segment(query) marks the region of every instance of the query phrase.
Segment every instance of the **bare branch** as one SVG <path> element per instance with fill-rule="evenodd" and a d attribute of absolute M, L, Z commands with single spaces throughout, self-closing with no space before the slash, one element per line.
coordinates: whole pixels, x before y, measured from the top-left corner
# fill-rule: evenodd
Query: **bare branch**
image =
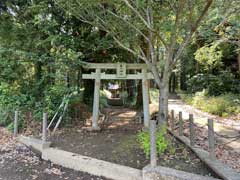
<path fill-rule="evenodd" d="M 193 35 L 200 24 L 200 23 L 206 14 L 211 5 L 213 1 L 214 0 L 208 0 L 208 1 L 203 10 L 201 13 L 201 14 L 196 21 L 193 27 L 190 32 L 186 37 L 184 41 L 179 48 L 173 60 L 171 65 L 172 67 L 175 66 L 176 63 L 178 59 L 182 53 L 184 49 L 190 41 Z"/>
<path fill-rule="evenodd" d="M 201 14 L 197 20 L 195 24 L 192 29 L 192 32 L 195 32 L 203 18 L 206 14 L 208 10 L 213 2 L 213 0 L 208 0 L 206 5 L 203 10 Z"/>
<path fill-rule="evenodd" d="M 140 54 L 141 52 L 142 56 L 146 59 L 147 62 L 148 60 L 148 59 L 143 50 L 139 45 Z"/>
<path fill-rule="evenodd" d="M 155 50 L 153 46 L 153 32 L 150 30 L 148 30 L 149 37 L 149 41 L 148 43 L 150 54 L 150 58 L 152 62 L 152 64 L 155 58 Z M 147 10 L 147 19 L 149 26 L 150 24 L 150 26 L 152 30 L 153 24 L 152 10 L 148 5 Z"/>
<path fill-rule="evenodd" d="M 151 29 L 150 25 L 148 23 L 139 12 L 139 11 L 132 6 L 129 2 L 128 0 L 123 0 L 128 7 L 137 15 L 146 26 L 150 29 Z"/>
<path fill-rule="evenodd" d="M 117 14 L 112 12 L 113 11 L 107 10 L 107 12 L 114 16 L 115 16 L 115 17 L 120 19 L 126 23 L 135 30 L 148 41 L 149 41 L 149 38 L 138 28 L 131 23 L 126 20 L 122 17 L 118 15 Z"/>
<path fill-rule="evenodd" d="M 155 33 L 164 46 L 167 50 L 168 48 L 168 47 L 167 43 L 164 39 L 161 33 L 159 32 L 155 32 Z"/>
<path fill-rule="evenodd" d="M 174 50 L 173 49 L 176 43 L 177 31 L 180 21 L 182 12 L 183 12 L 183 9 L 185 4 L 185 0 L 180 0 L 179 3 L 177 10 L 176 15 L 175 23 L 172 29 L 171 34 L 170 45 L 170 47 L 171 45 L 170 50 Z"/>
<path fill-rule="evenodd" d="M 146 62 L 146 61 L 145 57 L 144 57 L 140 55 L 139 54 L 139 53 L 132 49 L 123 44 L 123 43 L 114 36 L 113 37 L 113 38 L 118 45 L 129 52 L 141 59 L 145 62 Z"/>
<path fill-rule="evenodd" d="M 190 29 L 194 28 L 193 27 L 193 22 L 194 24 L 193 19 L 193 5 L 192 0 L 188 0 L 188 2 L 189 16 L 188 18 Z"/>

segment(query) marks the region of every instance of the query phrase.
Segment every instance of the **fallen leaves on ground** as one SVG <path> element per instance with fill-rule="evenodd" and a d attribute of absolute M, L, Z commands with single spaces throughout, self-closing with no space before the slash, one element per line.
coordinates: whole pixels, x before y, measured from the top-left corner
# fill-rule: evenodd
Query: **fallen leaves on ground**
<path fill-rule="evenodd" d="M 45 173 L 50 174 L 54 174 L 60 176 L 61 176 L 65 173 L 61 171 L 61 169 L 56 168 L 52 167 L 54 168 L 46 168 L 44 171 Z"/>
<path fill-rule="evenodd" d="M 227 164 L 234 169 L 239 172 L 240 172 L 240 153 L 237 152 L 232 149 L 225 144 L 217 140 L 215 146 L 215 151 L 217 159 L 218 159 L 225 164 Z M 196 146 L 208 151 L 208 129 L 200 126 L 195 126 L 196 144 Z M 189 123 L 185 121 L 184 126 L 184 136 L 189 137 Z"/>

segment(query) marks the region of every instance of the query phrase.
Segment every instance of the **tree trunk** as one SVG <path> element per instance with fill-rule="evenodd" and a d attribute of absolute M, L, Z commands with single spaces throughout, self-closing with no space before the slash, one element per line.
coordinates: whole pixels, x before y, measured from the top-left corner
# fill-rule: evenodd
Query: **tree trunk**
<path fill-rule="evenodd" d="M 185 91 L 186 89 L 187 91 L 187 87 L 186 80 L 187 80 L 186 75 L 186 64 L 184 63 L 186 63 L 181 57 L 180 62 L 180 89 Z"/>
<path fill-rule="evenodd" d="M 135 80 L 126 80 L 126 87 L 128 95 L 129 98 L 130 96 L 130 98 L 135 96 L 136 88 L 135 89 L 136 84 L 135 86 Z"/>
<path fill-rule="evenodd" d="M 87 79 L 83 81 L 83 85 L 84 89 L 83 94 L 83 101 L 85 104 L 92 105 L 93 103 L 94 87 L 94 80 L 88 79 Z"/>
<path fill-rule="evenodd" d="M 82 69 L 80 66 L 77 73 L 77 88 L 78 94 L 80 94 L 80 90 L 82 85 Z"/>
<path fill-rule="evenodd" d="M 170 76 L 169 83 L 169 93 L 175 93 L 176 87 L 176 76 L 175 72 L 172 72 Z"/>
<path fill-rule="evenodd" d="M 43 73 L 42 70 L 42 62 L 38 61 L 37 61 L 35 65 L 35 81 L 37 82 L 35 82 L 37 85 L 37 89 L 35 93 L 36 100 L 39 101 L 43 95 L 43 91 L 44 87 L 43 87 L 44 85 L 42 81 L 43 74 L 41 73 Z"/>
<path fill-rule="evenodd" d="M 138 83 L 137 90 L 137 95 L 136 104 L 136 108 L 142 108 L 143 104 L 142 91 L 142 84 L 141 83 L 143 82 L 139 81 Z"/>
<path fill-rule="evenodd" d="M 240 50 L 238 52 L 238 71 L 240 75 Z M 240 44 L 239 47 L 240 48 Z"/>
<path fill-rule="evenodd" d="M 167 83 L 163 84 L 162 85 L 160 89 L 159 90 L 159 117 L 158 122 L 159 120 L 159 126 L 161 127 L 165 124 L 166 124 L 168 116 L 168 99 L 169 89 L 168 84 L 169 84 L 167 80 Z"/>
<path fill-rule="evenodd" d="M 69 72 L 67 72 L 66 77 L 66 84 L 68 89 L 70 89 L 70 76 Z"/>

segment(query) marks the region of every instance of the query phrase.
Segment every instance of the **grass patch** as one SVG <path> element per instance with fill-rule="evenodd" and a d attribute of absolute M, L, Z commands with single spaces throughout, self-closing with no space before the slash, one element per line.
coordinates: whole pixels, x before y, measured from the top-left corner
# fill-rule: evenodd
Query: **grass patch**
<path fill-rule="evenodd" d="M 240 113 L 240 95 L 234 94 L 229 93 L 217 96 L 208 96 L 206 92 L 204 91 L 200 92 L 198 92 L 194 94 L 190 95 L 189 94 L 179 93 L 179 94 L 184 101 L 188 104 L 193 105 L 193 106 L 202 110 L 205 112 L 206 112 L 220 116 L 225 117 L 232 115 L 236 115 Z"/>

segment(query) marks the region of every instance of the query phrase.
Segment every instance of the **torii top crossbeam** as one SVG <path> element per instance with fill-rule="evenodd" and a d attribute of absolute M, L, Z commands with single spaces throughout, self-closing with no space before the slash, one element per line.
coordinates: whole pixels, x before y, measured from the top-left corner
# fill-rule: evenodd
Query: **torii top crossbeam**
<path fill-rule="evenodd" d="M 83 74 L 82 77 L 84 79 L 95 79 L 100 75 L 101 79 L 126 79 L 124 80 L 131 79 L 142 79 L 144 78 L 149 79 L 153 79 L 153 77 L 151 73 L 147 72 L 147 65 L 142 63 L 137 64 L 127 63 L 88 63 L 83 67 L 86 69 L 95 69 L 96 72 L 95 73 L 87 74 Z M 116 70 L 116 74 L 106 74 L 105 72 L 101 72 L 103 70 L 107 70 L 110 69 L 114 69 Z M 141 70 L 141 73 L 137 72 L 134 74 L 127 74 L 127 70 Z M 100 73 L 101 74 L 97 74 L 97 70 L 100 70 Z"/>

